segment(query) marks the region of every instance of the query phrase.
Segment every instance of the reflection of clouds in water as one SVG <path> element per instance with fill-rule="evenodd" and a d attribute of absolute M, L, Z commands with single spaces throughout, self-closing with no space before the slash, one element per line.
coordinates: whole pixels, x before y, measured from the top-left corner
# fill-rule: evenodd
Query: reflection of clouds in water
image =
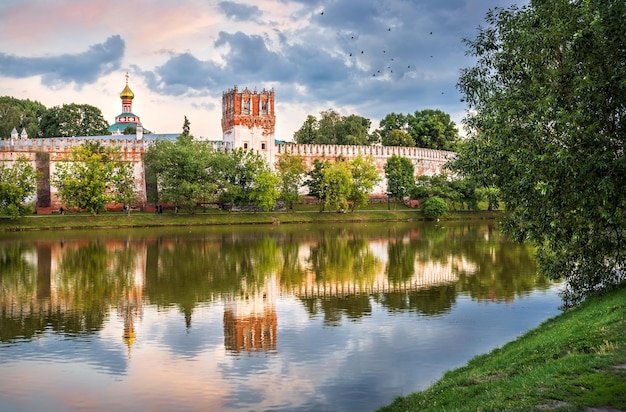
<path fill-rule="evenodd" d="M 151 273 L 151 277 L 137 278 L 137 267 L 159 266 L 146 253 L 162 253 L 153 245 L 132 247 L 146 258 L 133 258 L 130 286 L 146 285 L 142 315 L 134 318 L 135 342 L 128 353 L 122 337 L 125 325 L 115 306 L 111 306 L 102 320 L 101 328 L 82 339 L 66 340 L 46 330 L 39 339 L 7 347 L 3 357 L 23 359 L 11 365 L 32 373 L 30 358 L 46 364 L 36 376 L 29 378 L 35 388 L 58 404 L 74 390 L 85 394 L 71 402 L 91 402 L 99 407 L 116 406 L 128 399 L 149 408 L 220 410 L 251 409 L 370 410 L 390 402 L 397 395 L 424 388 L 448 369 L 462 364 L 475 355 L 500 345 L 556 313 L 559 299 L 551 290 L 547 299 L 536 291 L 505 305 L 476 302 L 457 290 L 454 285 L 394 296 L 365 296 L 366 304 L 352 296 L 332 295 L 334 300 L 314 298 L 307 302 L 281 289 L 281 276 L 291 275 L 290 281 L 315 280 L 298 272 L 285 273 L 285 267 L 268 265 L 267 275 L 243 271 L 229 273 L 215 285 L 208 280 L 223 273 L 214 272 L 185 276 L 187 294 L 177 295 L 173 289 L 180 273 Z M 276 327 L 274 347 L 269 351 L 229 351 L 226 347 L 225 313 L 230 310 L 246 331 L 257 314 L 272 309 Z M 408 256 L 414 279 L 436 273 L 448 282 L 456 282 L 458 275 L 473 272 L 481 255 L 462 252 L 442 254 L 434 260 L 401 250 L 399 256 Z M 375 257 L 374 263 L 363 270 L 376 269 L 376 276 L 363 279 L 385 281 L 384 270 L 389 261 L 388 236 L 381 236 L 372 244 L 349 243 L 355 261 L 337 260 L 346 268 L 354 268 L 360 257 Z M 242 243 L 250 260 L 278 256 L 274 248 L 251 250 L 257 243 Z M 305 268 L 315 242 L 308 239 L 299 244 L 297 264 Z M 421 234 L 415 231 L 415 236 L 401 238 L 400 248 L 412 247 L 421 252 L 419 241 Z M 213 253 L 220 242 L 209 241 L 202 254 Z M 168 258 L 182 252 L 172 244 L 168 244 Z M 65 387 L 51 389 L 54 373 Z M 423 303 L 431 291 L 440 301 Z M 326 311 L 335 316 L 332 326 L 325 322 Z M 161 288 L 150 289 L 149 281 L 164 282 Z M 237 255 L 238 244 L 222 253 Z M 410 305 L 393 305 L 396 296 Z M 200 266 L 203 270 L 210 269 L 207 258 Z M 72 363 L 72 367 L 64 369 L 58 362 Z M 0 388 L 8 377 L 0 376 Z M 319 305 L 311 311 L 307 304 Z M 160 293 L 171 293 L 162 300 Z M 447 310 L 423 311 L 442 307 Z M 339 276 L 337 282 L 347 280 Z"/>

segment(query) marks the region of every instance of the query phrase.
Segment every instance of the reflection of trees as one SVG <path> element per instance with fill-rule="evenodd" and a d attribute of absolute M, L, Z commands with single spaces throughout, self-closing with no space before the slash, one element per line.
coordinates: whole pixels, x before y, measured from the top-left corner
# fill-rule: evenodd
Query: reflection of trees
<path fill-rule="evenodd" d="M 59 300 L 72 304 L 72 311 L 60 313 L 53 320 L 53 329 L 70 333 L 91 333 L 100 329 L 109 311 L 110 305 L 115 304 L 122 298 L 125 291 L 133 287 L 134 257 L 136 252 L 127 248 L 109 251 L 104 243 L 93 241 L 86 245 L 66 250 L 60 262 L 56 278 L 56 290 Z"/>
<path fill-rule="evenodd" d="M 108 251 L 106 246 L 94 240 L 83 245 L 58 249 L 61 255 L 56 272 L 51 274 L 51 243 L 43 243 L 26 250 L 19 241 L 0 245 L 0 278 L 3 307 L 0 328 L 2 339 L 12 340 L 18 337 L 30 338 L 48 328 L 54 331 L 70 334 L 90 334 L 100 329 L 110 309 L 111 304 L 115 304 L 132 285 L 132 274 L 135 270 L 135 263 L 136 252 L 127 247 L 115 249 Z M 37 261 L 37 266 L 27 261 L 26 257 L 30 252 Z M 51 292 L 51 283 L 55 284 Z"/>
<path fill-rule="evenodd" d="M 382 294 L 374 295 L 374 300 L 391 312 L 413 312 L 429 316 L 440 315 L 449 312 L 456 299 L 457 291 L 455 285 L 442 285 L 422 290 L 414 291 L 386 293 Z"/>
<path fill-rule="evenodd" d="M 189 323 L 192 311 L 198 303 L 215 300 L 225 296 L 240 296 L 264 286 L 268 277 L 280 268 L 279 251 L 276 240 L 266 236 L 251 239 L 244 236 L 235 236 L 225 235 L 220 238 L 178 238 L 171 242 L 162 241 L 150 246 L 148 250 L 148 267 L 146 275 L 146 294 L 151 303 L 166 307 L 176 305 L 180 307 Z"/>
<path fill-rule="evenodd" d="M 347 281 L 356 283 L 373 278 L 380 263 L 370 250 L 368 238 L 362 234 L 344 229 L 333 229 L 321 232 L 321 237 L 319 241 L 311 250 L 308 261 L 316 277 L 316 281 L 327 281 L 342 282 Z"/>
<path fill-rule="evenodd" d="M 372 310 L 370 299 L 368 295 L 354 295 L 343 297 L 315 298 L 301 299 L 304 305 L 310 315 L 316 315 L 320 313 L 324 314 L 324 324 L 330 326 L 338 326 L 343 316 L 351 320 L 357 320 L 362 318 L 371 314 Z"/>
<path fill-rule="evenodd" d="M 35 266 L 25 257 L 35 249 L 31 247 L 27 247 L 20 242 L 13 242 L 0 248 L 0 299 L 2 303 L 0 322 L 0 341 L 5 342 L 11 341 L 18 337 L 30 338 L 43 329 L 40 317 L 21 311 L 22 302 L 29 302 L 34 295 L 37 285 L 37 274 Z"/>

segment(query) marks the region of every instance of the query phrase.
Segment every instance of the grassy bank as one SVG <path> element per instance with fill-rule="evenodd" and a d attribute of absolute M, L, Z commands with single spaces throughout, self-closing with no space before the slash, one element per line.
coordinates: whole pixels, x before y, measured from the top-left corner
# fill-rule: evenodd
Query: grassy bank
<path fill-rule="evenodd" d="M 540 410 L 577 411 L 584 410 L 605 411 L 626 410 L 626 286 L 604 297 L 589 299 L 580 306 L 545 322 L 536 329 L 492 352 L 472 359 L 465 367 L 446 373 L 443 378 L 424 391 L 396 399 L 391 405 L 379 410 L 384 412 L 407 411 L 525 411 Z"/>
<path fill-rule="evenodd" d="M 108 212 L 92 216 L 86 213 L 73 213 L 46 215 L 32 215 L 13 220 L 6 218 L 0 218 L 0 231 L 43 230 L 119 228 L 170 226 L 229 225 L 248 224 L 281 224 L 331 222 L 400 221 L 425 220 L 421 211 L 409 208 L 403 205 L 398 205 L 396 210 L 387 210 L 387 204 L 372 204 L 365 209 L 347 213 L 325 212 L 319 213 L 317 205 L 300 205 L 295 212 L 229 212 L 217 210 L 211 210 L 194 214 L 178 213 L 169 210 L 159 214 L 140 212 L 133 212 L 128 216 L 120 212 Z M 492 219 L 497 216 L 497 212 L 480 211 L 476 212 L 461 211 L 448 213 L 445 219 Z"/>

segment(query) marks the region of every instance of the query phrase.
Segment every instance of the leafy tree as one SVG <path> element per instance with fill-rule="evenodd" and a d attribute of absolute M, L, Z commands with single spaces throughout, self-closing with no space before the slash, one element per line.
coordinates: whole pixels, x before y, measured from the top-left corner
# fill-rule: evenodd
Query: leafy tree
<path fill-rule="evenodd" d="M 164 202 L 171 202 L 178 206 L 185 208 L 188 212 L 193 213 L 198 203 L 209 200 L 217 196 L 218 184 L 215 177 L 211 172 L 212 165 L 218 164 L 217 158 L 223 155 L 212 150 L 209 146 L 202 142 L 194 141 L 192 136 L 179 135 L 175 142 L 160 139 L 145 152 L 144 159 L 150 174 L 156 176 L 158 188 L 158 200 Z"/>
<path fill-rule="evenodd" d="M 98 108 L 87 104 L 76 104 L 72 103 L 53 107 L 47 110 L 41 121 L 41 132 L 44 137 L 62 137 L 107 135 L 109 125 Z"/>
<path fill-rule="evenodd" d="M 455 123 L 451 120 L 449 115 L 440 110 L 425 109 L 421 111 L 416 111 L 413 116 L 408 117 L 409 133 L 413 138 L 416 147 L 420 147 L 441 150 L 455 150 L 459 139 L 458 132 Z"/>
<path fill-rule="evenodd" d="M 137 201 L 137 194 L 135 177 L 134 176 L 133 163 L 129 162 L 124 162 L 120 164 L 118 169 L 114 171 L 112 179 L 114 188 L 113 195 L 113 201 L 123 204 L 126 208 L 127 212 L 127 216 L 130 216 L 131 210 L 131 205 Z"/>
<path fill-rule="evenodd" d="M 20 132 L 24 128 L 30 138 L 38 138 L 43 137 L 40 128 L 40 123 L 47 109 L 44 105 L 37 101 L 17 99 L 9 96 L 2 96 L 0 99 L 0 138 L 8 138 L 14 128 Z"/>
<path fill-rule="evenodd" d="M 321 190 L 323 194 L 324 206 L 330 209 L 335 209 L 339 211 L 344 211 L 348 203 L 348 197 L 352 188 L 352 177 L 348 163 L 344 161 L 340 161 L 336 163 L 327 163 L 324 167 Z"/>
<path fill-rule="evenodd" d="M 307 180 L 305 183 L 309 189 L 309 195 L 316 197 L 320 202 L 320 213 L 324 208 L 324 196 L 323 185 L 324 167 L 328 164 L 328 160 L 323 162 L 318 159 L 314 159 L 313 164 L 313 168 L 309 171 Z"/>
<path fill-rule="evenodd" d="M 482 186 L 499 188 L 502 201 L 511 212 L 504 224 L 505 230 L 519 240 L 529 240 L 537 245 L 539 268 L 553 278 L 564 278 L 568 281 L 564 296 L 566 304 L 576 303 L 588 296 L 603 293 L 624 279 L 626 264 L 624 249 L 626 242 L 626 163 L 624 152 L 626 141 L 626 39 L 624 32 L 625 1 L 619 0 L 592 1 L 555 0 L 551 1 L 533 1 L 525 7 L 491 10 L 486 17 L 487 26 L 479 29 L 475 39 L 466 40 L 469 54 L 476 58 L 476 65 L 462 71 L 458 84 L 472 113 L 465 120 L 470 137 L 459 153 L 457 168 L 463 173 L 476 179 Z"/>
<path fill-rule="evenodd" d="M 318 131 L 319 127 L 317 119 L 313 115 L 308 115 L 307 118 L 299 130 L 294 133 L 294 141 L 299 144 L 314 144 L 318 142 Z"/>
<path fill-rule="evenodd" d="M 351 178 L 351 187 L 347 198 L 351 205 L 351 209 L 353 212 L 355 208 L 367 205 L 368 198 L 374 187 L 381 179 L 380 175 L 377 169 L 372 156 L 363 157 L 360 153 L 356 158 L 352 159 L 349 163 L 349 167 Z"/>
<path fill-rule="evenodd" d="M 379 131 L 383 141 L 386 139 L 388 134 L 392 131 L 396 130 L 408 132 L 408 117 L 403 114 L 399 114 L 393 113 L 388 114 L 380 121 L 379 126 L 380 127 Z"/>
<path fill-rule="evenodd" d="M 403 130 L 399 130 L 395 129 L 388 132 L 385 136 L 381 138 L 381 142 L 383 146 L 393 146 L 410 147 L 414 147 L 415 143 L 413 139 L 410 134 Z"/>
<path fill-rule="evenodd" d="M 246 150 L 242 148 L 237 148 L 226 154 L 226 158 L 214 175 L 220 185 L 220 201 L 223 203 L 230 203 L 238 205 L 247 205 L 251 204 L 261 206 L 259 203 L 260 196 L 274 196 L 271 194 L 260 194 L 259 191 L 263 188 L 272 192 L 277 189 L 267 184 L 269 177 L 266 172 L 270 170 L 269 165 L 262 154 L 253 150 Z"/>
<path fill-rule="evenodd" d="M 190 134 L 190 123 L 187 117 L 185 115 L 184 118 L 183 128 L 182 135 L 185 136 L 189 136 Z"/>
<path fill-rule="evenodd" d="M 385 163 L 384 169 L 387 181 L 387 192 L 391 198 L 395 200 L 402 199 L 409 195 L 415 184 L 414 175 L 414 166 L 410 159 L 393 154 Z"/>
<path fill-rule="evenodd" d="M 52 182 L 57 188 L 60 199 L 68 206 L 87 210 L 93 215 L 104 209 L 107 203 L 115 200 L 116 184 L 129 169 L 122 160 L 120 148 L 103 146 L 98 142 L 87 142 L 73 147 L 69 155 L 58 164 Z"/>
<path fill-rule="evenodd" d="M 379 133 L 381 137 L 381 143 L 386 146 L 400 146 L 429 148 L 440 150 L 456 150 L 456 146 L 459 141 L 458 131 L 454 122 L 451 120 L 449 115 L 440 110 L 426 109 L 421 111 L 417 111 L 413 114 L 402 114 L 390 113 L 381 120 L 380 125 Z M 409 139 L 406 134 L 411 137 Z"/>
<path fill-rule="evenodd" d="M 371 124 L 371 120 L 353 114 L 348 116 L 342 116 L 334 110 L 330 109 L 329 110 L 320 112 L 320 120 L 310 114 L 300 129 L 294 133 L 294 142 L 301 144 L 325 144 L 348 145 L 368 145 L 377 139 L 378 135 L 369 135 L 369 129 Z"/>
<path fill-rule="evenodd" d="M 37 186 L 37 172 L 29 160 L 25 157 L 18 157 L 12 166 L 7 166 L 4 162 L 0 163 L 0 211 L 14 219 L 27 213 L 28 208 L 23 205 L 26 199 L 35 194 Z"/>
<path fill-rule="evenodd" d="M 304 156 L 285 153 L 279 159 L 276 164 L 279 178 L 280 194 L 280 198 L 288 203 L 289 210 L 293 210 L 293 203 L 299 201 L 301 198 L 299 191 L 306 175 L 306 168 Z"/>
<path fill-rule="evenodd" d="M 249 196 L 251 203 L 266 211 L 272 210 L 275 207 L 280 194 L 278 187 L 280 180 L 278 175 L 268 167 L 259 171 L 254 177 L 254 182 Z"/>
<path fill-rule="evenodd" d="M 425 200 L 422 205 L 422 210 L 424 214 L 427 218 L 433 219 L 437 219 L 443 216 L 447 213 L 448 209 L 447 203 L 444 200 L 437 196 L 433 196 Z"/>

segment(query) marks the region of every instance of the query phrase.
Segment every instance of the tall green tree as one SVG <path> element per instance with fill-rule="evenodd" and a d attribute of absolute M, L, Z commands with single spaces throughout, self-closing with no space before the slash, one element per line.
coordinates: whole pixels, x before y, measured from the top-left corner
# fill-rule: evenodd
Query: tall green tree
<path fill-rule="evenodd" d="M 397 200 L 401 200 L 408 196 L 415 184 L 414 171 L 414 166 L 410 159 L 393 154 L 387 160 L 384 167 L 385 174 L 387 181 L 387 192 L 390 197 L 394 199 L 394 207 L 395 209 Z"/>
<path fill-rule="evenodd" d="M 300 191 L 306 175 L 306 171 L 305 158 L 301 155 L 297 155 L 287 152 L 280 157 L 276 164 L 279 178 L 280 198 L 286 202 L 287 202 L 289 210 L 293 210 L 293 203 L 301 200 Z"/>
<path fill-rule="evenodd" d="M 184 116 L 184 120 L 182 134 L 184 136 L 189 136 L 190 134 L 190 122 L 186 116 Z"/>
<path fill-rule="evenodd" d="M 459 141 L 459 137 L 458 130 L 455 123 L 451 119 L 449 115 L 440 110 L 428 109 L 415 111 L 413 114 L 401 114 L 391 113 L 385 116 L 380 122 L 380 128 L 377 130 L 381 137 L 381 143 L 386 146 L 402 146 L 427 148 L 441 150 L 449 150 L 454 151 Z"/>
<path fill-rule="evenodd" d="M 156 177 L 158 192 L 158 202 L 170 202 L 193 213 L 198 203 L 205 201 L 213 201 L 217 197 L 219 186 L 217 179 L 211 172 L 213 167 L 219 163 L 219 157 L 224 155 L 213 151 L 206 143 L 193 140 L 192 136 L 179 135 L 174 142 L 166 140 L 158 140 L 145 152 L 144 159 L 149 174 Z"/>
<path fill-rule="evenodd" d="M 265 200 L 274 196 L 274 192 L 278 194 L 278 181 L 268 173 L 270 170 L 270 166 L 262 154 L 257 151 L 238 148 L 226 153 L 226 160 L 220 164 L 220 168 L 213 173 L 220 186 L 220 202 L 238 205 L 254 205 L 265 208 L 269 203 Z M 272 193 L 262 193 L 263 189 Z M 274 188 L 268 183 L 275 183 Z"/>
<path fill-rule="evenodd" d="M 114 189 L 112 193 L 113 195 L 112 200 L 125 206 L 127 214 L 130 217 L 132 204 L 137 201 L 137 183 L 134 174 L 134 164 L 131 162 L 122 162 L 114 172 L 112 178 Z"/>
<path fill-rule="evenodd" d="M 378 138 L 377 134 L 369 135 L 369 129 L 372 122 L 368 119 L 357 115 L 341 116 L 336 110 L 331 109 L 320 112 L 319 121 L 316 117 L 309 115 L 299 130 L 294 133 L 294 141 L 299 144 L 325 144 L 348 145 L 369 145 Z"/>
<path fill-rule="evenodd" d="M 415 147 L 415 142 L 409 133 L 403 130 L 392 130 L 385 134 L 385 136 L 381 138 L 381 144 L 384 146 L 392 146 L 411 147 Z"/>
<path fill-rule="evenodd" d="M 624 153 L 626 142 L 626 39 L 624 28 L 626 4 L 623 0 L 590 1 L 586 0 L 553 0 L 549 1 L 531 1 L 526 7 L 491 10 L 486 17 L 486 26 L 479 29 L 476 38 L 466 40 L 469 52 L 476 60 L 475 66 L 463 70 L 458 84 L 472 113 L 465 121 L 470 136 L 458 155 L 457 170 L 476 179 L 485 187 L 496 186 L 510 214 L 503 227 L 516 238 L 537 244 L 539 268 L 553 278 L 565 278 L 567 286 L 564 295 L 565 303 L 576 303 L 587 296 L 606 292 L 625 277 L 626 257 L 626 160 Z"/>
<path fill-rule="evenodd" d="M 324 199 L 323 182 L 324 170 L 325 166 L 329 164 L 329 161 L 327 160 L 323 162 L 318 159 L 314 159 L 312 169 L 308 172 L 307 177 L 305 184 L 309 189 L 309 195 L 317 198 L 320 202 L 320 213 L 324 208 Z"/>
<path fill-rule="evenodd" d="M 278 186 L 280 182 L 280 178 L 274 171 L 270 169 L 268 164 L 268 167 L 261 169 L 254 177 L 254 183 L 251 189 L 249 197 L 251 203 L 265 211 L 268 211 L 274 209 L 280 196 L 280 192 Z"/>
<path fill-rule="evenodd" d="M 368 204 L 369 195 L 380 181 L 381 177 L 377 169 L 372 156 L 364 156 L 360 154 L 349 162 L 349 167 L 351 178 L 351 187 L 347 199 L 350 203 L 351 210 L 354 212 L 355 208 L 364 206 Z"/>
<path fill-rule="evenodd" d="M 23 204 L 27 199 L 35 194 L 37 186 L 37 172 L 29 160 L 24 157 L 18 157 L 16 161 L 10 166 L 4 162 L 0 162 L 0 212 L 9 216 L 13 219 L 25 215 L 29 209 Z"/>
<path fill-rule="evenodd" d="M 300 128 L 300 129 L 295 132 L 293 137 L 295 142 L 299 144 L 314 144 L 318 142 L 319 128 L 318 122 L 315 116 L 308 115 L 306 120 Z"/>
<path fill-rule="evenodd" d="M 19 133 L 24 128 L 30 138 L 38 138 L 43 137 L 41 132 L 40 123 L 47 109 L 44 105 L 37 101 L 32 101 L 28 99 L 18 99 L 8 96 L 2 96 L 0 99 L 0 138 L 8 138 L 14 127 Z"/>
<path fill-rule="evenodd" d="M 60 199 L 69 207 L 76 207 L 81 210 L 87 210 L 93 215 L 104 209 L 107 203 L 115 200 L 115 194 L 117 190 L 116 183 L 124 173 L 132 173 L 123 160 L 120 148 L 104 146 L 97 142 L 87 142 L 73 147 L 65 159 L 58 163 L 52 181 L 57 188 Z"/>
<path fill-rule="evenodd" d="M 329 209 L 333 209 L 344 212 L 348 205 L 348 200 L 352 187 L 352 178 L 348 162 L 342 161 L 335 163 L 327 163 L 324 167 L 321 190 L 323 192 L 324 206 Z"/>
<path fill-rule="evenodd" d="M 448 150 L 452 151 L 456 149 L 456 145 L 459 140 L 458 130 L 455 124 L 451 119 L 449 115 L 440 110 L 426 109 L 421 111 L 416 111 L 413 115 L 408 117 L 408 132 L 413 138 L 416 147 L 420 147 L 441 150 Z"/>
<path fill-rule="evenodd" d="M 41 132 L 44 137 L 60 137 L 89 136 L 108 135 L 108 129 L 109 125 L 98 108 L 87 104 L 76 104 L 72 103 L 61 106 L 55 106 L 47 110 L 41 121 Z"/>

